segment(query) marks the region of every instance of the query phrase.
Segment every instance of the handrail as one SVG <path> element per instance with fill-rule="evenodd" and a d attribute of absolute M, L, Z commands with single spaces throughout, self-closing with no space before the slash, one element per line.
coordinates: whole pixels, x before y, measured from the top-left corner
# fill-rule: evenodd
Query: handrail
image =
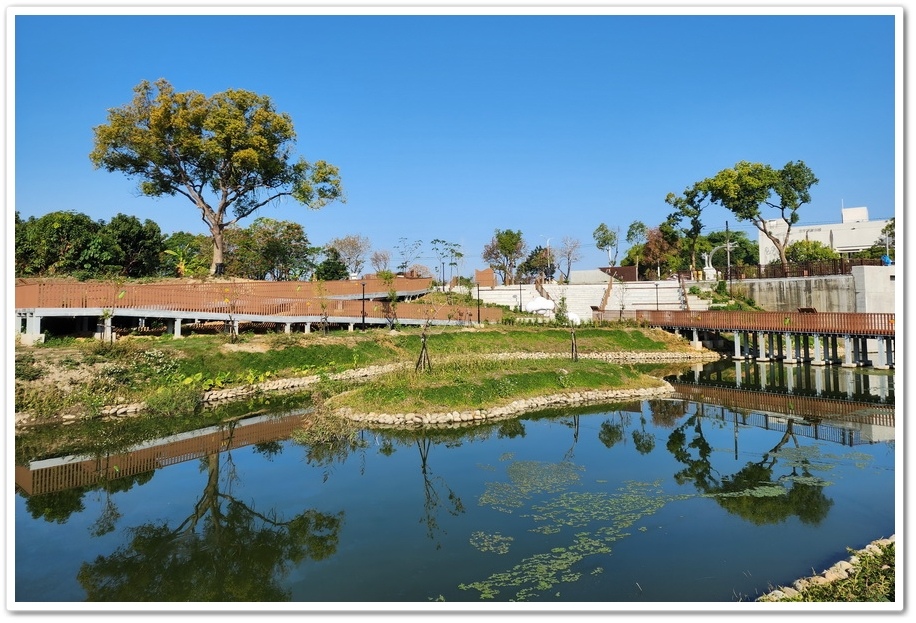
<path fill-rule="evenodd" d="M 741 311 L 706 311 L 698 312 L 676 311 L 650 311 L 638 310 L 633 316 L 650 325 L 672 327 L 726 331 L 778 332 L 820 334 L 825 335 L 852 335 L 895 336 L 895 313 L 883 313 L 821 312 L 814 313 Z"/>

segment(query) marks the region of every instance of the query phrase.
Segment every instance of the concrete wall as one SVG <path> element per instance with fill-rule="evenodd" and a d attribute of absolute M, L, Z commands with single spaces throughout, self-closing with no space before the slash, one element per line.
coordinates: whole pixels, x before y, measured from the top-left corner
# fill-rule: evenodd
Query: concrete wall
<path fill-rule="evenodd" d="M 795 311 L 801 307 L 811 307 L 823 312 L 891 313 L 895 312 L 895 266 L 860 266 L 852 268 L 854 274 L 819 277 L 753 280 L 734 282 L 734 287 L 745 289 L 748 296 L 766 311 Z"/>
<path fill-rule="evenodd" d="M 855 282 L 856 298 L 856 311 L 866 313 L 894 313 L 896 296 L 895 266 L 860 266 L 852 268 L 852 275 Z"/>

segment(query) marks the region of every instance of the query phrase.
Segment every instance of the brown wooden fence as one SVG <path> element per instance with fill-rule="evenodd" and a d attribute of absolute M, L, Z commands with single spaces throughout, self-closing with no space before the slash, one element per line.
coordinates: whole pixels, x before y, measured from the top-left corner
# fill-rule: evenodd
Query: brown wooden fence
<path fill-rule="evenodd" d="M 635 310 L 623 313 L 623 318 L 637 319 L 651 326 L 718 331 L 749 331 L 802 333 L 827 335 L 895 336 L 895 313 L 883 313 L 817 312 L 813 313 L 795 312 L 717 311 L 659 311 Z M 595 312 L 596 319 L 609 320 L 618 320 L 619 311 Z"/>
<path fill-rule="evenodd" d="M 280 317 L 301 316 L 343 317 L 377 319 L 396 317 L 403 319 L 477 321 L 478 307 L 457 296 L 461 303 L 436 305 L 402 301 L 392 305 L 384 301 L 392 289 L 406 297 L 419 296 L 429 291 L 432 281 L 429 277 L 415 279 L 399 277 L 391 285 L 380 279 L 367 279 L 360 281 L 297 282 L 229 281 L 222 282 L 129 284 L 68 281 L 18 280 L 15 289 L 15 305 L 17 309 L 109 309 L 117 316 L 117 309 L 163 310 L 206 314 L 210 313 Z M 502 310 L 482 307 L 480 314 L 481 322 L 499 322 L 502 318 Z"/>

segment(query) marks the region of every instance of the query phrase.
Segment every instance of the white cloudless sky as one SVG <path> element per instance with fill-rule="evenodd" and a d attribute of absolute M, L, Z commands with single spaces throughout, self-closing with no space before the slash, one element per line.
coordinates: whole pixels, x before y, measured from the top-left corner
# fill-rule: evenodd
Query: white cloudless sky
<path fill-rule="evenodd" d="M 574 270 L 607 265 L 607 256 L 595 247 L 591 232 L 602 222 L 624 233 L 635 219 L 656 227 L 672 211 L 664 198 L 743 160 L 783 167 L 789 161 L 803 160 L 820 180 L 799 212 L 802 225 L 840 221 L 842 207 L 866 206 L 872 219 L 890 218 L 902 210 L 901 119 L 902 8 L 847 9 L 774 7 L 708 6 L 700 10 L 672 3 L 635 12 L 621 7 L 450 7 L 258 8 L 217 6 L 190 11 L 181 7 L 121 8 L 7 8 L 7 131 L 16 137 L 8 147 L 8 223 L 17 209 L 23 218 L 69 209 L 106 221 L 119 213 L 156 221 L 164 232 L 207 232 L 197 209 L 184 197 L 149 198 L 138 195 L 137 180 L 91 167 L 93 127 L 105 123 L 107 110 L 128 103 L 138 82 L 166 78 L 177 89 L 212 94 L 234 87 L 270 96 L 278 110 L 291 114 L 298 136 L 296 151 L 310 161 L 325 160 L 338 166 L 348 200 L 312 212 L 290 201 L 262 209 L 257 215 L 300 222 L 314 245 L 353 233 L 369 237 L 374 250 L 395 250 L 400 238 L 423 241 L 423 263 L 436 268 L 429 242 L 437 238 L 462 245 L 464 276 L 485 265 L 480 254 L 496 229 L 521 230 L 529 246 L 559 246 L 566 235 L 581 241 L 584 253 Z M 720 208 L 705 212 L 706 233 L 730 227 L 757 239 L 757 230 Z"/>

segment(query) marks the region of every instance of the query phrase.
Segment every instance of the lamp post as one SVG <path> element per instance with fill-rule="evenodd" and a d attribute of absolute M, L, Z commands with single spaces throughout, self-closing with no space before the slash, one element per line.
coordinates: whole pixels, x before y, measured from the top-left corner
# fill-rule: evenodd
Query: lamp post
<path fill-rule="evenodd" d="M 519 312 L 522 312 L 522 285 L 520 281 L 519 284 Z"/>
<path fill-rule="evenodd" d="M 659 311 L 659 298 L 658 289 L 659 285 L 657 281 L 654 284 L 656 292 L 656 311 Z"/>
<path fill-rule="evenodd" d="M 480 285 L 478 281 L 477 286 L 477 322 L 479 326 L 481 322 L 481 308 L 480 289 Z"/>
<path fill-rule="evenodd" d="M 366 283 L 361 281 L 362 291 L 362 330 L 365 331 L 365 289 Z"/>

